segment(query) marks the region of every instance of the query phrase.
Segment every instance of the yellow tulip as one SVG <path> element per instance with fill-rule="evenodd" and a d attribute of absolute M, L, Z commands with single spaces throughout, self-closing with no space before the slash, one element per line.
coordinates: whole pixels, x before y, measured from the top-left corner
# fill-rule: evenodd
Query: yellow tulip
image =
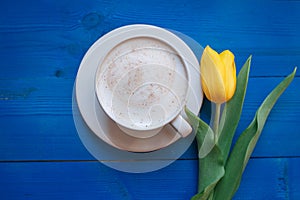
<path fill-rule="evenodd" d="M 200 67 L 201 79 L 203 90 L 207 98 L 211 101 L 215 103 L 220 104 L 225 102 L 231 99 L 234 94 L 236 87 L 236 69 L 235 64 L 234 57 L 233 53 L 228 50 L 226 50 L 219 54 L 210 47 L 206 46 L 203 53 L 201 60 Z"/>

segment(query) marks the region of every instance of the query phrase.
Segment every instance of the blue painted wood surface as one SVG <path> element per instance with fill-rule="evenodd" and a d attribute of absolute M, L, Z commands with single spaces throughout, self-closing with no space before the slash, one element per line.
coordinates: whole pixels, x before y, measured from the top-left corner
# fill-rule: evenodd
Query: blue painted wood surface
<path fill-rule="evenodd" d="M 86 150 L 78 138 L 72 117 L 71 101 L 73 84 L 80 61 L 91 44 L 104 34 L 119 26 L 136 23 L 147 23 L 183 32 L 193 38 L 204 46 L 208 44 L 220 51 L 229 48 L 235 53 L 238 71 L 249 55 L 253 54 L 253 59 L 247 95 L 240 126 L 238 128 L 238 134 L 249 124 L 256 110 L 268 92 L 300 63 L 300 1 L 259 1 L 201 2 L 189 0 L 159 1 L 113 1 L 103 0 L 97 1 L 63 0 L 59 1 L 39 0 L 32 2 L 3 0 L 0 4 L 0 159 L 0 199 L 163 199 L 188 199 L 196 192 L 197 174 L 197 157 L 195 144 L 178 160 L 171 165 L 159 171 L 145 174 L 128 174 L 111 169 L 96 161 Z M 279 100 L 272 112 L 243 177 L 241 186 L 234 199 L 300 199 L 300 133 L 299 129 L 300 115 L 300 79 L 297 71 L 297 77 Z M 203 117 L 207 113 L 203 108 Z"/>

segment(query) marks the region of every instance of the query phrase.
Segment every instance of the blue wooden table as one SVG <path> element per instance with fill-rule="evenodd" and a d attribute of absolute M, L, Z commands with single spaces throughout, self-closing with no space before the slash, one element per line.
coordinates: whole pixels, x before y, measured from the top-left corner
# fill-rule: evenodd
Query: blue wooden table
<path fill-rule="evenodd" d="M 104 34 L 118 27 L 129 24 L 145 23 L 179 31 L 191 37 L 204 46 L 208 44 L 219 51 L 230 49 L 236 56 L 237 71 L 249 55 L 253 54 L 249 83 L 241 121 L 237 131 L 239 134 L 249 124 L 257 108 L 269 92 L 300 63 L 300 1 L 257 1 L 203 2 L 187 0 L 161 1 L 153 0 L 149 1 L 69 0 L 52 1 L 54 0 L 18 1 L 2 0 L 0 4 L 0 188 L 0 199 L 159 199 L 188 199 L 197 192 L 197 155 L 195 142 L 180 158 L 166 168 L 154 172 L 138 174 L 120 172 L 105 166 L 91 156 L 80 141 L 75 128 L 72 115 L 72 88 L 81 59 L 91 44 Z M 299 71 L 290 86 L 279 100 L 271 113 L 265 128 L 247 167 L 235 199 L 300 199 L 300 89 Z"/>

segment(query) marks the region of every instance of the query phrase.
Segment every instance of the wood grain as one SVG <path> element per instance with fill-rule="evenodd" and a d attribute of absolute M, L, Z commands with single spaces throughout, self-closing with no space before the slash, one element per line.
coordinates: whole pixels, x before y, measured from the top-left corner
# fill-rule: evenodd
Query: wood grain
<path fill-rule="evenodd" d="M 5 199 L 55 199 L 63 197 L 66 199 L 171 199 L 177 200 L 188 199 L 196 192 L 197 174 L 197 161 L 193 160 L 179 160 L 171 165 L 159 171 L 143 174 L 130 174 L 116 171 L 96 162 L 34 162 L 0 163 L 0 186 L 0 198 Z M 300 176 L 298 172 L 300 165 L 300 158 L 287 159 L 287 158 L 272 159 L 252 159 L 246 169 L 241 186 L 234 199 L 300 199 L 299 184 Z M 268 188 L 267 192 L 264 188 Z"/>
<path fill-rule="evenodd" d="M 14 160 L 19 159 L 23 160 L 56 159 L 90 159 L 90 156 L 85 153 L 76 133 L 72 117 L 72 95 L 73 79 L 56 78 L 25 79 L 15 80 L 0 80 L 0 124 L 1 128 L 0 141 L 0 160 Z M 254 154 L 255 157 L 300 156 L 299 148 L 300 144 L 298 127 L 298 123 L 300 118 L 300 94 L 297 89 L 300 85 L 300 79 L 296 78 L 279 100 L 272 111 Z M 276 78 L 252 78 L 249 80 L 248 91 L 246 95 L 245 104 L 239 126 L 237 132 L 237 136 L 244 130 L 251 121 L 254 115 L 256 110 L 267 95 L 283 78 L 278 77 Z M 201 117 L 206 118 L 211 113 L 209 104 L 203 106 Z M 183 158 L 195 158 L 195 150 L 194 147 Z"/>
<path fill-rule="evenodd" d="M 2 0 L 0 8 L 0 176 L 0 199 L 159 199 L 189 199 L 196 191 L 197 172 L 196 145 L 192 145 L 182 157 L 171 165 L 159 171 L 145 174 L 128 174 L 113 170 L 97 162 L 86 150 L 78 137 L 73 123 L 71 106 L 73 85 L 80 62 L 88 48 L 102 35 L 122 25 L 141 23 L 151 24 L 179 31 L 191 37 L 204 46 L 208 44 L 219 51 L 226 49 L 232 50 L 236 57 L 236 63 L 238 71 L 249 55 L 253 55 L 249 84 L 241 121 L 237 131 L 237 136 L 249 124 L 256 110 L 267 94 L 288 74 L 300 63 L 300 2 L 275 0 L 219 2 L 185 0 L 163 1 L 156 0 L 148 1 L 131 0 L 127 1 L 92 0 L 88 1 L 78 0 L 74 1 L 66 0 L 55 1 L 49 0 L 39 0 L 32 2 Z M 300 137 L 298 127 L 300 116 L 300 79 L 297 71 L 296 78 L 274 107 L 244 175 L 241 187 L 234 199 L 300 199 L 300 179 L 298 170 L 300 166 Z M 210 118 L 210 105 L 206 103 L 201 112 L 203 118 Z"/>
<path fill-rule="evenodd" d="M 250 54 L 253 54 L 253 66 L 251 76 L 281 76 L 292 70 L 294 66 L 300 64 L 300 42 L 299 38 L 300 26 L 300 20 L 297 13 L 300 8 L 298 1 L 267 1 L 256 3 L 247 2 L 232 4 L 211 4 L 207 2 L 186 1 L 178 0 L 171 2 L 163 2 L 152 1 L 145 4 L 137 1 L 130 3 L 126 1 L 90 1 L 83 6 L 81 1 L 70 2 L 70 1 L 55 2 L 44 0 L 31 5 L 21 2 L 16 5 L 5 0 L 0 9 L 1 13 L 0 20 L 0 55 L 2 71 L 0 78 L 27 78 L 52 76 L 58 70 L 66 70 L 64 76 L 74 78 L 81 59 L 91 44 L 104 34 L 113 29 L 122 25 L 137 23 L 146 23 L 180 31 L 190 36 L 204 46 L 208 44 L 220 51 L 229 48 L 236 54 L 238 70 Z M 288 16 L 281 14 L 288 12 Z"/>

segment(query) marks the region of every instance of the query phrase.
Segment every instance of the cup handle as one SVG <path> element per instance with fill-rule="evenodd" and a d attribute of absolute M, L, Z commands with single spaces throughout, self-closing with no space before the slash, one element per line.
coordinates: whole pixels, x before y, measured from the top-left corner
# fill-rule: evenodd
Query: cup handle
<path fill-rule="evenodd" d="M 182 137 L 186 137 L 187 136 L 192 132 L 192 128 L 190 124 L 180 115 L 178 115 L 171 123 L 171 124 L 177 131 Z"/>

